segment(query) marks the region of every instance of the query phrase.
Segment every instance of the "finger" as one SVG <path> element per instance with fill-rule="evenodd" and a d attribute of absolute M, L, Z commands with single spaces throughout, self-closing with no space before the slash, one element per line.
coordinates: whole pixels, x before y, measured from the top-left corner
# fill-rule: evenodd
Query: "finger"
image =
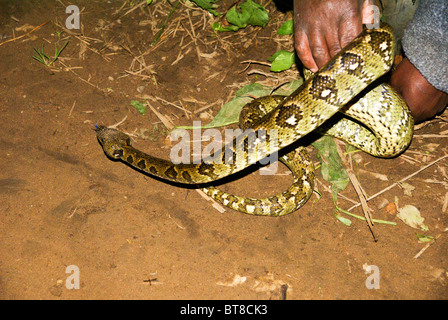
<path fill-rule="evenodd" d="M 330 57 L 331 58 L 337 54 L 341 49 L 342 48 L 339 40 L 339 36 L 336 28 L 332 29 L 337 31 L 336 32 L 332 32 L 326 36 L 326 42 L 328 50 Z"/>
<path fill-rule="evenodd" d="M 318 68 L 320 68 L 326 63 L 330 60 L 330 55 L 325 38 L 324 37 L 323 32 L 314 32 L 310 34 L 310 40 L 309 38 L 311 52 L 314 59 L 316 63 Z"/>
<path fill-rule="evenodd" d="M 302 31 L 300 31 L 295 33 L 295 45 L 296 51 L 298 56 L 305 68 L 306 68 L 312 71 L 312 72 L 316 72 L 318 69 L 318 67 L 313 57 L 310 47 L 307 35 Z"/>
<path fill-rule="evenodd" d="M 339 34 L 340 38 L 339 41 L 341 48 L 343 48 L 348 44 L 362 32 L 362 20 L 361 16 L 357 15 L 358 16 L 353 16 L 343 20 L 341 23 L 339 27 Z"/>
<path fill-rule="evenodd" d="M 375 21 L 375 14 L 379 14 L 379 7 L 375 5 L 374 4 L 372 0 L 368 0 L 370 1 L 364 1 L 362 8 L 362 23 L 365 24 L 373 24 Z"/>

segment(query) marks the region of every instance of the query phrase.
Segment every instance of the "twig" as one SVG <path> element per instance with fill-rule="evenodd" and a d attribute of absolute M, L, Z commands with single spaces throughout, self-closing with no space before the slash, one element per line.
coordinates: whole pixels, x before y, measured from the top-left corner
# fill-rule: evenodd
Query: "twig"
<path fill-rule="evenodd" d="M 112 128 L 115 129 L 120 125 L 126 121 L 127 117 L 126 115 L 122 120 L 115 124 L 108 126 L 108 128 Z"/>
<path fill-rule="evenodd" d="M 371 209 L 368 207 L 366 199 L 367 197 L 365 192 L 359 183 L 353 170 L 353 167 L 350 155 L 344 155 L 344 153 L 341 149 L 340 144 L 336 144 L 336 149 L 342 161 L 345 165 L 348 176 L 357 194 L 360 201 L 363 213 L 375 242 L 378 240 L 373 230 L 373 224 L 371 214 Z M 349 168 L 346 167 L 349 166 Z"/>
<path fill-rule="evenodd" d="M 244 60 L 246 61 L 241 61 L 240 64 L 247 64 L 249 65 L 245 68 L 247 69 L 250 65 L 251 64 L 258 64 L 271 67 L 271 63 L 259 61 L 253 60 Z"/>
<path fill-rule="evenodd" d="M 200 53 L 198 42 L 197 44 L 197 39 L 196 34 L 194 30 L 194 28 L 190 15 L 189 10 L 185 11 L 187 12 L 188 19 L 190 23 L 192 33 L 193 37 L 192 38 L 195 44 L 195 46 L 198 58 L 198 61 L 200 61 L 201 55 L 201 51 Z"/>
<path fill-rule="evenodd" d="M 442 232 L 435 237 L 433 241 L 425 245 L 414 257 L 416 259 L 433 244 L 435 243 L 435 242 L 443 233 L 448 231 L 448 228 L 445 228 Z"/>
<path fill-rule="evenodd" d="M 270 74 L 270 73 L 255 69 L 252 70 L 248 72 L 247 71 L 247 75 L 258 74 L 260 74 L 268 78 L 277 78 L 277 76 Z"/>
<path fill-rule="evenodd" d="M 75 107 L 76 101 L 76 99 L 73 103 L 73 104 L 69 112 L 68 118 L 69 116 L 70 118 Z"/>
<path fill-rule="evenodd" d="M 81 77 L 75 72 L 73 71 L 71 67 L 69 67 L 61 61 L 58 62 L 61 64 L 71 72 L 77 76 L 80 80 L 95 88 L 104 93 L 106 93 L 108 92 L 107 89 L 102 89 L 96 85 L 93 84 L 87 80 L 86 80 Z"/>
<path fill-rule="evenodd" d="M 153 46 L 154 46 L 161 36 L 166 27 L 166 25 L 168 21 L 176 9 L 178 8 L 180 1 L 177 1 L 173 8 L 168 15 L 165 20 L 161 27 L 161 28 L 156 35 L 155 38 L 151 44 Z"/>
<path fill-rule="evenodd" d="M 448 191 L 445 195 L 443 204 L 442 208 L 442 212 L 445 213 L 446 213 L 446 212 L 448 205 Z"/>
<path fill-rule="evenodd" d="M 369 201 L 373 199 L 383 193 L 391 189 L 401 183 L 413 177 L 422 171 L 433 165 L 438 162 L 448 157 L 448 154 L 447 154 L 443 156 L 423 167 L 410 175 L 391 185 L 382 190 L 366 199 L 368 201 Z M 361 205 L 361 203 L 359 203 L 346 210 L 349 211 Z"/>
<path fill-rule="evenodd" d="M 146 103 L 154 113 L 162 122 L 169 130 L 172 130 L 174 128 L 174 124 L 172 124 L 170 120 L 162 114 L 160 113 L 147 101 Z"/>
<path fill-rule="evenodd" d="M 48 21 L 34 28 L 30 31 L 18 37 L 10 39 L 1 43 L 0 42 L 0 46 L 9 42 L 11 42 L 19 39 L 26 36 L 27 35 L 42 27 L 50 22 L 51 21 Z"/>
<path fill-rule="evenodd" d="M 225 212 L 227 210 L 223 207 L 216 201 L 212 198 L 208 196 L 205 192 L 199 189 L 195 189 L 202 197 L 208 201 L 211 201 L 214 208 L 221 213 Z"/>
<path fill-rule="evenodd" d="M 420 135 L 415 135 L 412 137 L 419 138 L 448 138 L 448 135 L 434 134 L 422 134 Z"/>
<path fill-rule="evenodd" d="M 352 199 L 347 197 L 340 193 L 339 194 L 338 192 L 337 197 L 339 197 L 354 204 L 358 204 L 357 203 L 356 201 Z M 315 178 L 315 181 L 319 183 L 325 190 L 326 191 L 331 194 L 331 190 L 322 182 L 318 179 Z"/>
<path fill-rule="evenodd" d="M 174 107 L 183 111 L 185 112 L 183 113 L 187 113 L 187 112 L 191 114 L 192 112 L 188 110 L 187 110 L 183 107 L 175 104 L 157 96 L 152 96 L 146 97 L 146 96 L 143 98 L 148 98 L 154 100 L 158 100 L 163 102 Z"/>
<path fill-rule="evenodd" d="M 186 229 L 178 223 L 177 223 L 175 219 L 172 218 L 170 214 L 168 214 L 168 216 L 171 220 L 175 221 L 174 222 L 177 226 L 178 227 L 183 230 Z"/>
<path fill-rule="evenodd" d="M 139 8 L 147 3 L 147 0 L 143 0 L 143 1 L 136 5 L 130 9 L 128 11 L 118 18 L 119 19 L 120 19 L 130 13 Z"/>

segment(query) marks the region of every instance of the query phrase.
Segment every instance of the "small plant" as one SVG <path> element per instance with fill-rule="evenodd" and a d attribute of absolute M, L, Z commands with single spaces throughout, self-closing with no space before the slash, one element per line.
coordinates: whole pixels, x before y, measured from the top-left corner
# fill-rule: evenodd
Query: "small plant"
<path fill-rule="evenodd" d="M 226 19 L 229 24 L 225 26 L 221 25 L 219 22 L 215 22 L 211 27 L 216 31 L 236 31 L 242 28 L 244 28 L 248 25 L 265 27 L 269 20 L 269 15 L 266 9 L 261 5 L 250 0 L 245 0 L 247 1 L 240 5 L 239 11 L 235 4 L 225 15 Z"/>
<path fill-rule="evenodd" d="M 68 39 L 64 44 L 59 50 L 56 43 L 54 44 L 55 48 L 55 52 L 53 57 L 50 57 L 44 53 L 44 44 L 42 44 L 42 46 L 40 50 L 37 48 L 33 48 L 37 55 L 32 56 L 34 59 L 48 67 L 52 65 L 59 57 L 64 48 L 67 46 L 68 42 Z"/>

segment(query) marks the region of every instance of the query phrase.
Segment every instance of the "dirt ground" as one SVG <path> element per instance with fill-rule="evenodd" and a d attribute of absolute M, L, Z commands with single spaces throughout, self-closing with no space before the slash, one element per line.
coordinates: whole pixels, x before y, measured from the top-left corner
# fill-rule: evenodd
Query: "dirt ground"
<path fill-rule="evenodd" d="M 271 20 L 266 29 L 250 27 L 235 33 L 213 33 L 211 25 L 217 19 L 202 10 L 181 5 L 174 12 L 156 46 L 151 45 L 172 7 L 167 2 L 155 0 L 148 8 L 140 7 L 125 15 L 131 7 L 128 1 L 75 1 L 81 11 L 81 30 L 65 30 L 67 1 L 2 1 L 0 5 L 0 220 L 0 298 L 8 299 L 448 299 L 447 239 L 448 163 L 446 158 L 424 167 L 447 154 L 446 142 L 448 127 L 443 115 L 418 129 L 409 150 L 395 159 L 378 159 L 362 153 L 356 153 L 357 174 L 368 195 L 373 195 L 421 169 L 401 186 L 396 185 L 369 201 L 374 218 L 393 221 L 396 225 L 375 224 L 376 243 L 365 221 L 350 218 L 354 224 L 346 227 L 334 217 L 334 204 L 318 169 L 316 188 L 323 197 L 314 196 L 299 211 L 280 218 L 255 217 L 227 209 L 223 214 L 193 189 L 181 188 L 142 174 L 123 164 L 107 158 L 97 140 L 93 125 L 113 125 L 128 117 L 119 127 L 122 131 L 138 133 L 143 129 L 149 130 L 148 139 L 137 136 L 132 143 L 140 149 L 164 158 L 169 158 L 168 132 L 151 108 L 143 115 L 130 105 L 131 100 L 148 100 L 152 107 L 177 125 L 191 125 L 193 120 L 209 121 L 240 87 L 251 82 L 271 82 L 274 86 L 299 75 L 295 70 L 274 75 L 266 65 L 241 63 L 248 60 L 265 62 L 277 50 L 292 50 L 292 36 L 277 36 L 276 31 L 290 16 L 278 9 L 272 1 L 261 1 L 270 12 Z M 266 196 L 285 189 L 290 178 L 284 175 L 262 176 L 255 172 L 228 183 L 224 188 L 241 195 Z M 406 225 L 384 207 L 396 199 L 399 206 L 413 205 L 419 209 L 429 230 L 425 232 Z M 48 67 L 33 59 L 34 49 L 45 44 L 44 51 L 53 55 L 54 43 L 61 45 L 68 42 L 58 61 Z M 339 207 L 347 209 L 359 201 L 353 187 L 349 186 L 338 201 Z M 369 265 L 378 266 L 379 288 L 368 289 L 369 276 L 364 269 Z M 67 289 L 66 280 L 74 274 L 67 266 L 77 266 L 81 288 Z M 438 238 L 429 243 L 418 242 L 417 233 Z M 223 1 L 219 11 L 224 12 L 233 1 Z M 363 215 L 358 206 L 352 213 Z M 5 42 L 28 32 L 23 38 Z M 48 21 L 41 29 L 31 30 Z M 249 74 L 254 68 L 260 73 Z"/>

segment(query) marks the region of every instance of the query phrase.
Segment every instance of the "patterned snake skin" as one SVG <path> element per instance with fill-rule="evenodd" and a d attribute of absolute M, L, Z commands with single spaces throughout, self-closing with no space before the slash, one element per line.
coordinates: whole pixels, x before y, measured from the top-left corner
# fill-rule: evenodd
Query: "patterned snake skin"
<path fill-rule="evenodd" d="M 410 143 L 413 133 L 413 120 L 406 104 L 398 94 L 385 83 L 372 88 L 372 82 L 388 71 L 394 63 L 394 36 L 389 26 L 385 25 L 378 29 L 366 29 L 346 47 L 317 72 L 309 77 L 300 88 L 287 97 L 271 96 L 256 99 L 243 108 L 240 122 L 243 129 L 250 128 L 257 132 L 260 139 L 250 139 L 248 135 L 235 138 L 232 144 L 227 145 L 219 152 L 212 155 L 213 162 L 204 159 L 201 163 L 175 164 L 170 161 L 154 157 L 133 148 L 127 135 L 114 129 L 98 126 L 96 130 L 98 139 L 107 155 L 114 159 L 119 159 L 140 170 L 167 180 L 188 184 L 201 184 L 204 192 L 222 204 L 238 211 L 254 215 L 279 216 L 293 212 L 302 206 L 309 198 L 313 192 L 314 170 L 313 165 L 303 147 L 299 147 L 279 158 L 293 173 L 293 183 L 285 192 L 268 198 L 256 199 L 234 196 L 207 184 L 242 170 L 266 157 L 286 147 L 314 130 L 339 138 L 356 147 L 372 155 L 380 157 L 394 157 L 403 151 Z M 337 121 L 330 120 L 337 113 Z M 261 147 L 258 140 L 265 140 Z M 228 161 L 229 153 L 232 161 Z"/>

